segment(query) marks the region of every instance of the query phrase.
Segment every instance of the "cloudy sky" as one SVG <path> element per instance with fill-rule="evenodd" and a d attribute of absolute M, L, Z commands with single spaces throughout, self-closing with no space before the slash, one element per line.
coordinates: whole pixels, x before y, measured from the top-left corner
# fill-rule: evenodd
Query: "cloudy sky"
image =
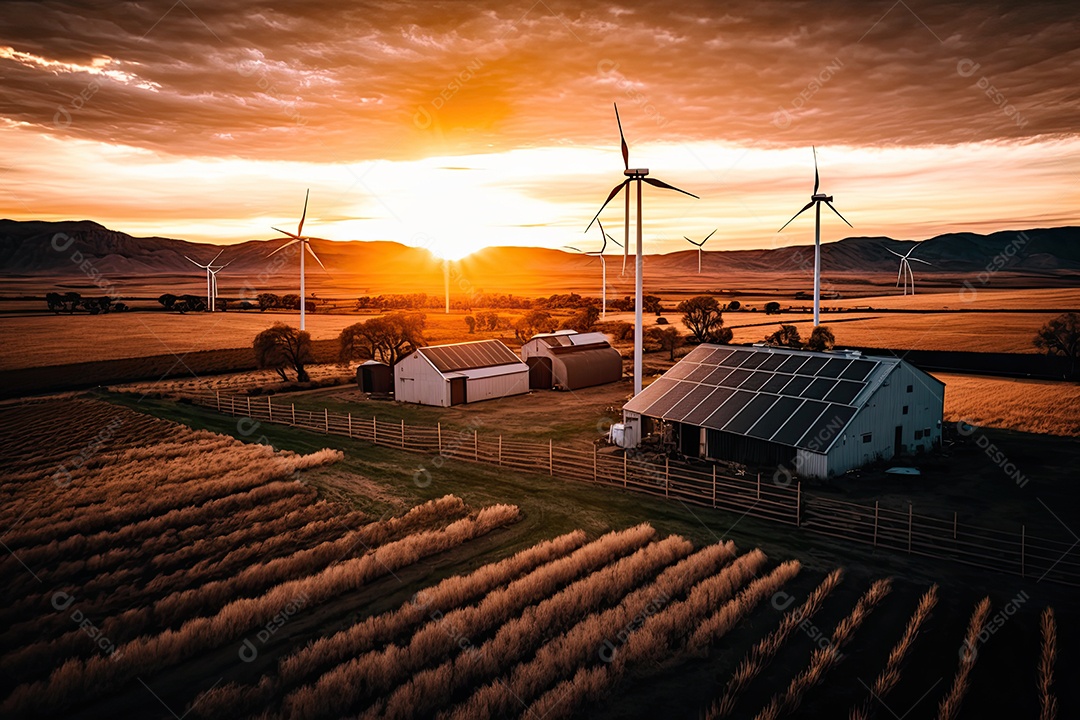
<path fill-rule="evenodd" d="M 582 241 L 582 231 L 623 171 L 612 104 L 618 102 L 633 166 L 701 196 L 700 200 L 649 188 L 645 192 L 646 237 L 653 252 L 690 248 L 681 236 L 702 237 L 718 227 L 709 249 L 763 247 L 811 241 L 813 220 L 803 217 L 778 237 L 775 231 L 808 200 L 813 181 L 812 145 L 817 145 L 823 185 L 856 230 L 826 217 L 825 239 L 854 234 L 920 239 L 944 232 L 1080 224 L 1080 7 L 1074 2 L 999 3 L 910 0 L 875 2 L 604 2 L 415 2 L 101 1 L 0 3 L 0 215 L 17 219 L 91 219 L 122 231 L 221 242 L 273 237 L 269 226 L 295 223 L 309 187 L 308 232 L 333 239 L 382 239 L 424 245 L 453 256 L 489 244 L 558 246 Z M 622 205 L 617 202 L 602 215 L 610 231 L 621 235 Z"/>

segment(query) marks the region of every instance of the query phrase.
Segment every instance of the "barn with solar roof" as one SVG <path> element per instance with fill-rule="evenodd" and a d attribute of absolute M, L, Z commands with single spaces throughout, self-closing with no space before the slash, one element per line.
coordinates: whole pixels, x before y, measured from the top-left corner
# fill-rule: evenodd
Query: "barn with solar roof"
<path fill-rule="evenodd" d="M 445 407 L 520 394 L 529 392 L 529 368 L 518 356 L 499 340 L 478 341 L 418 348 L 394 365 L 394 381 L 395 399 L 400 401 Z"/>
<path fill-rule="evenodd" d="M 848 351 L 822 353 L 764 346 L 742 347 L 702 344 L 624 405 L 625 447 L 636 447 L 650 433 L 670 440 L 684 455 L 761 466 L 784 466 L 805 477 L 824 478 L 903 453 L 924 452 L 940 444 L 944 394 L 942 382 L 898 358 L 870 356 Z"/>

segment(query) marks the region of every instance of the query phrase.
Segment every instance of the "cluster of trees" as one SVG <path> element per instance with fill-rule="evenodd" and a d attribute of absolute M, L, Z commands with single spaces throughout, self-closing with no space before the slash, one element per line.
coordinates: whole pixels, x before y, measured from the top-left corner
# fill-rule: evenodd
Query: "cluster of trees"
<path fill-rule="evenodd" d="M 128 306 L 122 302 L 114 302 L 110 296 L 104 296 L 96 298 L 84 298 L 77 292 L 58 293 L 49 291 L 46 295 L 47 308 L 57 314 L 63 311 L 72 314 L 78 309 L 82 309 L 93 315 L 112 312 L 121 312 L 129 310 Z"/>
<path fill-rule="evenodd" d="M 381 317 L 354 324 L 343 329 L 339 336 L 339 361 L 345 363 L 356 360 L 377 359 L 392 366 L 402 357 L 425 344 L 424 331 L 426 324 L 426 317 L 425 313 L 396 311 Z"/>
<path fill-rule="evenodd" d="M 793 325 L 782 324 L 779 329 L 764 338 L 764 342 L 775 346 L 809 350 L 821 352 L 832 349 L 835 345 L 835 338 L 833 332 L 827 326 L 821 325 L 813 328 L 809 339 L 803 342 L 798 329 Z"/>
<path fill-rule="evenodd" d="M 301 331 L 284 323 L 279 322 L 258 334 L 253 341 L 253 348 L 258 368 L 267 368 L 275 370 L 283 381 L 287 381 L 286 369 L 292 369 L 298 382 L 307 382 L 310 378 L 305 366 L 314 362 L 310 334 L 306 331 Z"/>
<path fill-rule="evenodd" d="M 596 298 L 583 296 L 577 293 L 552 294 L 546 297 L 533 298 L 521 297 L 510 294 L 487 293 L 479 292 L 457 298 L 451 297 L 451 308 L 470 311 L 474 308 L 533 310 L 547 310 L 581 309 L 598 303 Z M 376 296 L 364 296 L 357 299 L 355 307 L 359 310 L 418 310 L 444 307 L 445 299 L 443 295 L 429 295 L 425 293 L 406 294 L 383 294 Z M 643 306 L 646 312 L 660 313 L 660 298 L 648 294 L 644 299 Z M 617 310 L 633 310 L 633 298 L 627 296 L 621 300 L 611 300 L 608 305 Z"/>
<path fill-rule="evenodd" d="M 166 310 L 175 311 L 181 314 L 188 312 L 201 312 L 207 310 L 207 298 L 190 294 L 178 295 L 166 293 L 159 296 L 158 301 Z M 222 298 L 217 298 L 215 304 L 215 312 L 226 312 L 229 306 L 227 300 Z M 251 303 L 244 301 L 239 304 L 239 309 L 248 310 L 253 307 Z"/>
<path fill-rule="evenodd" d="M 1045 324 L 1038 332 L 1033 341 L 1034 347 L 1052 356 L 1061 356 L 1067 359 L 1069 363 L 1068 376 L 1076 376 L 1077 362 L 1080 357 L 1080 314 L 1073 312 L 1064 313 Z"/>
<path fill-rule="evenodd" d="M 256 300 L 260 312 L 271 309 L 300 310 L 300 296 L 297 294 L 287 294 L 280 296 L 273 293 L 261 293 L 257 295 Z M 308 299 L 305 303 L 305 312 L 310 313 L 316 313 L 316 304 L 314 300 Z"/>
<path fill-rule="evenodd" d="M 651 313 L 657 315 L 662 314 L 662 308 L 661 304 L 662 300 L 659 296 L 644 294 L 642 303 L 643 313 Z M 608 301 L 608 305 L 612 310 L 630 312 L 635 310 L 635 302 L 633 297 L 629 296 L 625 296 L 621 299 L 612 299 Z"/>
<path fill-rule="evenodd" d="M 538 333 L 548 333 L 558 330 L 570 329 L 579 332 L 588 332 L 595 329 L 600 316 L 600 309 L 594 304 L 586 304 L 575 313 L 561 322 L 545 309 L 533 309 L 513 321 L 492 311 L 485 311 L 465 316 L 464 320 L 469 332 L 514 329 L 515 337 L 523 343 Z"/>

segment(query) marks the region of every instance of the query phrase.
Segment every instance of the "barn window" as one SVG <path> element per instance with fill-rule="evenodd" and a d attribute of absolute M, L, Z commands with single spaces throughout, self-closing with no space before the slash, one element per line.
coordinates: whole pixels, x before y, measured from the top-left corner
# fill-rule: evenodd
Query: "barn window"
<path fill-rule="evenodd" d="M 905 415 L 907 415 L 909 411 L 909 406 L 903 406 L 902 410 L 902 414 Z"/>
<path fill-rule="evenodd" d="M 908 393 L 912 393 L 913 391 L 913 385 L 909 384 L 907 387 L 906 392 Z"/>
<path fill-rule="evenodd" d="M 923 431 L 921 430 L 915 430 L 914 433 L 914 439 L 917 440 L 921 439 L 923 436 Z"/>
<path fill-rule="evenodd" d="M 929 437 L 931 433 L 930 429 L 928 428 L 927 428 L 923 430 L 923 434 L 925 437 Z"/>
<path fill-rule="evenodd" d="M 865 443 L 870 443 L 872 440 L 872 433 L 864 433 L 862 436 L 862 442 Z"/>

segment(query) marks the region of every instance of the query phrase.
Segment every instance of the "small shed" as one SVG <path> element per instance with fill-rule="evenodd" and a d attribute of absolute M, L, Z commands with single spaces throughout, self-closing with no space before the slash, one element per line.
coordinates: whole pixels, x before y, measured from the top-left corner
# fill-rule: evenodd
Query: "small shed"
<path fill-rule="evenodd" d="M 393 392 L 393 370 L 386 364 L 370 359 L 356 368 L 356 379 L 359 389 L 364 393 L 387 394 Z"/>
<path fill-rule="evenodd" d="M 400 360 L 394 367 L 395 399 L 400 401 L 445 407 L 520 394 L 529 392 L 529 368 L 501 340 L 486 340 L 419 348 Z"/>
<path fill-rule="evenodd" d="M 534 389 L 563 389 L 572 390 L 619 381 L 623 376 L 623 363 L 621 355 L 610 344 L 606 336 L 599 332 L 583 333 L 570 330 L 536 335 L 522 346 L 522 357 L 530 369 L 530 387 Z"/>
<path fill-rule="evenodd" d="M 941 443 L 945 384 L 897 357 L 865 356 L 853 351 L 816 352 L 764 346 L 742 347 L 701 344 L 624 406 L 623 415 L 630 447 L 638 445 L 644 433 L 665 430 L 680 451 L 689 456 L 776 467 L 779 471 L 820 478 L 839 475 L 858 467 L 906 453 L 926 452 Z"/>

